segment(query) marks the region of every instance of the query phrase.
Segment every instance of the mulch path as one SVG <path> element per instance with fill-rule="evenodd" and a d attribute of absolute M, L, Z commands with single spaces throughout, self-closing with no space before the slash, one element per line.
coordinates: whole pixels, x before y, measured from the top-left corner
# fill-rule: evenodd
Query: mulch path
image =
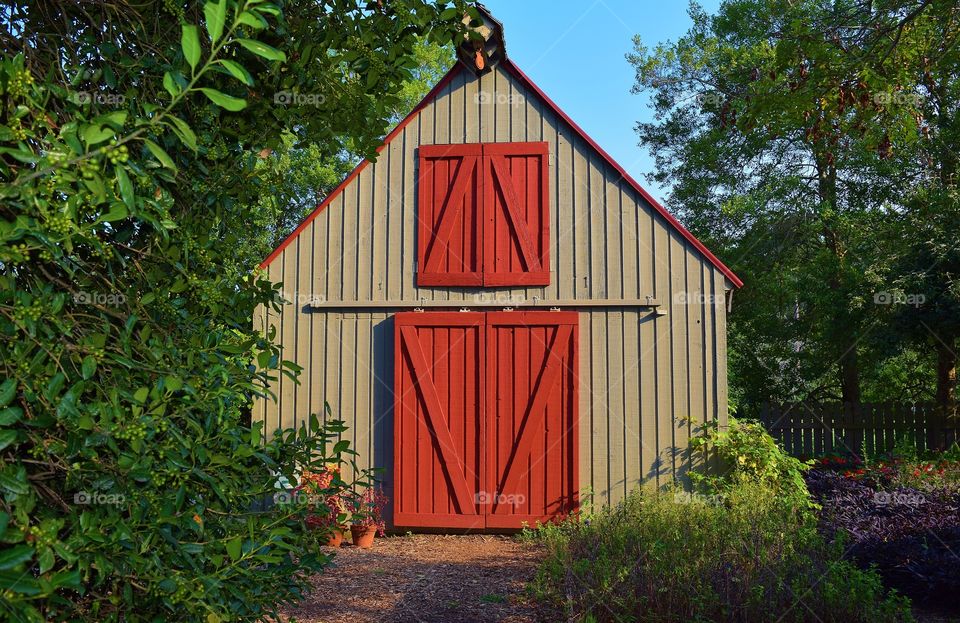
<path fill-rule="evenodd" d="M 377 538 L 372 549 L 364 550 L 346 545 L 336 551 L 335 566 L 312 578 L 314 589 L 305 602 L 285 613 L 289 620 L 303 623 L 414 622 L 420 623 L 443 622 L 467 623 L 493 621 L 524 623 L 543 620 L 536 607 L 525 595 L 524 586 L 533 576 L 543 554 L 537 545 L 521 542 L 511 537 L 488 535 L 418 535 Z"/>

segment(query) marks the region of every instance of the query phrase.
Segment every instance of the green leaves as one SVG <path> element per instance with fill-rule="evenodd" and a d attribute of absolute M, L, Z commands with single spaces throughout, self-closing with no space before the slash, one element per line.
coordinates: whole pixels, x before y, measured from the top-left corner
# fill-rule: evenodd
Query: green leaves
<path fill-rule="evenodd" d="M 133 210 L 135 206 L 135 202 L 133 186 L 129 177 L 123 167 L 116 167 L 115 171 L 121 198 L 126 206 L 131 210 Z"/>
<path fill-rule="evenodd" d="M 92 377 L 97 367 L 97 363 L 96 358 L 91 355 L 84 358 L 81 366 L 82 372 L 82 379 L 88 380 Z"/>
<path fill-rule="evenodd" d="M 221 59 L 216 61 L 223 66 L 227 71 L 231 75 L 246 85 L 251 86 L 254 84 L 253 78 L 247 70 L 237 62 L 226 59 Z"/>
<path fill-rule="evenodd" d="M 235 40 L 243 47 L 249 51 L 265 59 L 273 61 L 286 61 L 286 57 L 285 53 L 259 41 L 243 38 Z"/>
<path fill-rule="evenodd" d="M 232 561 L 236 561 L 241 557 L 242 549 L 242 541 L 240 537 L 236 537 L 225 542 L 225 548 Z"/>
<path fill-rule="evenodd" d="M 11 378 L 7 378 L 0 386 L 0 407 L 4 407 L 12 401 L 15 395 L 17 386 L 15 379 Z"/>
<path fill-rule="evenodd" d="M 92 146 L 107 140 L 113 137 L 115 133 L 112 128 L 99 124 L 92 124 L 84 127 L 81 133 L 81 137 L 85 144 Z"/>
<path fill-rule="evenodd" d="M 248 103 L 245 100 L 227 95 L 221 92 L 211 88 L 200 88 L 199 90 L 207 96 L 212 102 L 225 109 L 234 112 L 244 109 Z"/>
<path fill-rule="evenodd" d="M 170 71 L 164 73 L 163 81 L 163 85 L 166 91 L 170 94 L 171 98 L 176 97 L 182 90 L 179 84 L 175 80 Z"/>
<path fill-rule="evenodd" d="M 181 43 L 182 51 L 192 70 L 195 70 L 200 58 L 200 44 L 197 26 L 188 24 L 184 24 L 182 28 Z"/>
<path fill-rule="evenodd" d="M 218 2 L 206 2 L 204 6 L 204 12 L 206 23 L 206 28 L 210 37 L 211 43 L 215 43 L 222 37 L 226 16 L 226 10 L 227 0 L 221 0 Z"/>
<path fill-rule="evenodd" d="M 176 172 L 177 169 L 173 161 L 166 151 L 164 150 L 152 140 L 144 139 L 144 144 L 155 158 L 165 167 L 170 169 Z"/>
<path fill-rule="evenodd" d="M 0 550 L 0 570 L 9 570 L 29 560 L 33 557 L 34 549 L 26 545 L 19 545 L 8 549 Z"/>
<path fill-rule="evenodd" d="M 257 306 L 272 301 L 273 288 L 250 269 L 270 242 L 264 232 L 288 226 L 262 201 L 286 192 L 273 177 L 309 186 L 333 184 L 353 164 L 348 156 L 320 161 L 344 137 L 372 144 L 383 125 L 380 94 L 331 70 L 332 52 L 369 28 L 368 40 L 383 40 L 380 90 L 396 85 L 414 10 L 405 2 L 388 12 L 367 12 L 365 2 L 342 4 L 343 31 L 330 27 L 310 1 L 295 7 L 296 22 L 284 23 L 278 9 L 265 0 L 204 0 L 184 14 L 197 25 L 182 26 L 159 2 L 141 6 L 142 23 L 113 20 L 114 40 L 98 46 L 96 67 L 89 65 L 89 46 L 63 46 L 90 36 L 77 20 L 59 20 L 36 3 L 23 4 L 24 19 L 45 33 L 19 62 L 0 54 L 0 72 L 7 115 L 0 130 L 4 202 L 17 208 L 0 224 L 0 364 L 0 592 L 16 620 L 41 621 L 50 618 L 88 623 L 125 611 L 145 620 L 163 620 L 183 611 L 188 618 L 252 621 L 266 619 L 277 604 L 298 599 L 311 572 L 327 564 L 304 529 L 302 505 L 250 513 L 277 490 L 277 473 L 291 480 L 299 466 L 330 459 L 337 433 L 327 430 L 275 436 L 261 422 L 247 427 L 244 411 L 281 362 L 280 353 L 250 322 Z M 347 106 L 315 107 L 292 115 L 246 93 L 255 82 L 280 87 L 289 78 L 312 94 L 343 87 Z M 285 137 L 301 131 L 318 138 L 298 161 L 301 170 L 322 170 L 308 177 L 273 168 L 278 158 L 255 157 L 279 146 L 272 128 Z M 50 57 L 62 59 L 70 77 L 44 71 Z M 280 66 L 296 50 L 301 66 Z M 236 25 L 247 39 L 234 46 Z M 410 0 L 432 15 L 425 0 Z M 144 22 L 173 28 L 142 28 Z M 285 375 L 298 370 L 286 362 Z"/>

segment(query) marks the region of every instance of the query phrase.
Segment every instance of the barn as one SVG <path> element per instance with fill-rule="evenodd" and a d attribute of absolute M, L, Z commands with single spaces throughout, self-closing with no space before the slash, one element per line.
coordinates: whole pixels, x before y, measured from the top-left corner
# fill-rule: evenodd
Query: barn
<path fill-rule="evenodd" d="M 561 517 L 583 504 L 614 504 L 635 486 L 666 484 L 692 467 L 687 443 L 692 430 L 707 421 L 726 421 L 726 314 L 730 293 L 743 283 L 617 164 L 507 57 L 500 24 L 483 11 L 482 43 L 459 51 L 460 61 L 385 139 L 375 162 L 363 161 L 261 265 L 289 301 L 279 313 L 261 309 L 255 320 L 263 331 L 275 330 L 285 357 L 303 367 L 299 384 L 280 377 L 269 388 L 277 399 L 258 402 L 254 413 L 270 430 L 298 425 L 328 402 L 336 418 L 346 421 L 362 467 L 378 467 L 391 501 L 394 528 L 505 529 Z"/>

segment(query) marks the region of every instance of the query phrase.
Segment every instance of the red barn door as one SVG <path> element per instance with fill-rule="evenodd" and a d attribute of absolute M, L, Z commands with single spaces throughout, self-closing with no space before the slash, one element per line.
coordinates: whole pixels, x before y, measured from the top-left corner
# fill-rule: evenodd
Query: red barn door
<path fill-rule="evenodd" d="M 394 524 L 403 527 L 514 528 L 563 516 L 576 509 L 578 485 L 577 458 L 577 314 L 556 312 L 412 312 L 396 314 Z"/>
<path fill-rule="evenodd" d="M 518 527 L 525 523 L 531 525 L 567 515 L 577 507 L 578 478 L 577 353 L 578 319 L 576 312 L 493 312 L 486 315 L 487 363 L 487 426 L 485 434 L 487 465 L 486 490 L 495 492 L 485 509 L 487 527 Z"/>
<path fill-rule="evenodd" d="M 484 313 L 422 313 L 410 312 L 395 315 L 395 454 L 394 501 L 396 525 L 423 527 L 483 528 L 485 520 L 478 508 L 484 462 L 482 453 L 484 377 L 480 364 L 484 345 Z"/>

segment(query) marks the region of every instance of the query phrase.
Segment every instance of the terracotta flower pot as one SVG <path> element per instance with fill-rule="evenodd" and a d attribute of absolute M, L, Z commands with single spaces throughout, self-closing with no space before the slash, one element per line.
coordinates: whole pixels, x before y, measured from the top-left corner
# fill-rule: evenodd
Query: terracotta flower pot
<path fill-rule="evenodd" d="M 351 526 L 352 539 L 355 546 L 366 549 L 372 547 L 377 530 L 376 526 L 370 525 L 372 526 Z"/>
<path fill-rule="evenodd" d="M 340 547 L 343 541 L 344 537 L 343 529 L 339 527 L 332 529 L 329 538 L 326 544 L 327 547 Z"/>

